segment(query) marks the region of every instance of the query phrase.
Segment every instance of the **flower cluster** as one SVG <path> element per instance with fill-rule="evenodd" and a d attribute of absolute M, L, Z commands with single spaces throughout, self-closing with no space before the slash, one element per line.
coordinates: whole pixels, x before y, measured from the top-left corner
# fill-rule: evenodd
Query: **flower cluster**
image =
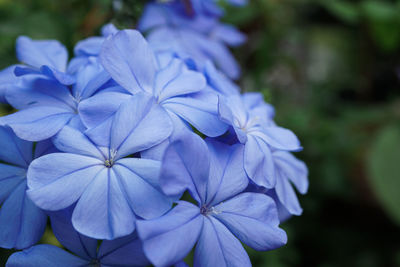
<path fill-rule="evenodd" d="M 18 38 L 16 47 L 19 64 L 0 71 L 0 100 L 12 106 L 17 112 L 0 118 L 0 247 L 21 250 L 10 257 L 6 266 L 146 266 L 150 264 L 161 266 L 180 265 L 193 248 L 195 266 L 251 266 L 250 260 L 241 243 L 262 251 L 275 249 L 287 243 L 286 233 L 278 226 L 283 219 L 302 212 L 293 185 L 304 195 L 308 186 L 306 165 L 291 154 L 302 149 L 293 132 L 275 125 L 273 107 L 265 102 L 259 93 L 242 93 L 230 79 L 238 76 L 239 71 L 225 44 L 238 44 L 244 41 L 244 36 L 231 26 L 218 23 L 223 11 L 212 1 L 192 0 L 189 14 L 182 2 L 149 3 L 138 28 L 150 31 L 147 41 L 137 30 L 119 30 L 110 24 L 103 27 L 102 36 L 87 38 L 76 45 L 73 58 L 68 61 L 67 49 L 57 41 L 38 41 L 25 37 Z M 65 249 L 45 244 L 37 245 L 46 228 L 47 217 L 50 218 L 53 233 Z M 245 1 L 229 1 L 236 5 Z"/>

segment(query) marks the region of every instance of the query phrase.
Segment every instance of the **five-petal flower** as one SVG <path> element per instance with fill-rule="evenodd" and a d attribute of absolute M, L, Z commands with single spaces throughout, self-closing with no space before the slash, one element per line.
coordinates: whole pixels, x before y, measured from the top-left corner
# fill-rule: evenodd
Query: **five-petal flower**
<path fill-rule="evenodd" d="M 172 143 L 165 152 L 160 180 L 161 186 L 165 193 L 171 196 L 179 196 L 187 189 L 198 204 L 197 206 L 185 201 L 180 201 L 177 206 L 164 216 L 155 219 L 143 221 L 137 221 L 138 234 L 143 241 L 144 252 L 151 262 L 157 266 L 169 266 L 178 262 L 186 256 L 197 242 L 195 253 L 195 266 L 251 266 L 250 261 L 244 249 L 237 238 L 251 247 L 258 250 L 269 250 L 277 248 L 286 243 L 286 233 L 278 227 L 279 223 L 277 211 L 273 200 L 266 195 L 255 193 L 240 193 L 248 186 L 248 179 L 243 167 L 243 146 L 237 145 L 232 147 L 213 141 L 204 142 L 201 138 L 193 134 Z M 193 149 L 198 152 L 194 158 L 192 153 Z"/>

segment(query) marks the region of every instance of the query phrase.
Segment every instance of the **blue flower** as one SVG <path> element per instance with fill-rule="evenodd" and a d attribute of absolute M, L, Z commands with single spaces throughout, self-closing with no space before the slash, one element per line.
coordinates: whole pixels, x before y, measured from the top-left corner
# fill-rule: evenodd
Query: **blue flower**
<path fill-rule="evenodd" d="M 231 125 L 236 135 L 239 142 L 244 145 L 244 165 L 246 172 L 250 179 L 258 185 L 270 189 L 276 186 L 276 177 L 273 153 L 274 150 L 293 151 L 297 151 L 301 150 L 300 142 L 294 134 L 289 130 L 277 126 L 273 121 L 274 111 L 272 107 L 264 102 L 261 94 L 253 93 L 247 93 L 241 96 L 237 95 L 233 95 L 226 97 L 220 97 L 219 108 L 219 113 L 222 120 Z"/>
<path fill-rule="evenodd" d="M 198 204 L 197 206 L 185 201 L 179 201 L 176 207 L 162 217 L 146 221 L 142 220 L 136 222 L 138 234 L 142 241 L 145 254 L 155 266 L 169 266 L 178 262 L 185 257 L 196 244 L 194 260 L 196 266 L 251 266 L 249 258 L 238 239 L 256 250 L 269 250 L 277 248 L 286 243 L 286 233 L 278 227 L 279 221 L 274 201 L 266 195 L 254 193 L 242 193 L 248 184 L 248 179 L 243 167 L 243 146 L 237 145 L 232 147 L 213 141 L 204 142 L 199 136 L 193 134 L 171 144 L 165 153 L 161 173 L 160 183 L 165 193 L 172 196 L 179 196 L 187 189 Z"/>
<path fill-rule="evenodd" d="M 87 62 L 74 77 L 77 81 L 71 86 L 67 86 L 62 84 L 56 80 L 39 75 L 27 75 L 17 80 L 8 86 L 5 95 L 7 102 L 19 111 L 15 113 L 1 118 L 0 123 L 9 125 L 20 138 L 31 141 L 40 141 L 50 138 L 59 132 L 66 124 L 78 128 L 84 128 L 79 117 L 78 108 L 81 101 L 102 90 L 115 90 L 114 85 L 108 83 L 110 77 L 98 62 L 95 57 Z"/>
<path fill-rule="evenodd" d="M 231 78 L 236 79 L 240 76 L 240 68 L 228 48 L 228 46 L 236 47 L 244 43 L 246 37 L 232 26 L 227 24 L 220 23 L 217 17 L 213 16 L 209 16 L 203 12 L 198 12 L 194 15 L 188 15 L 181 1 L 170 3 L 151 3 L 147 5 L 139 23 L 138 29 L 143 32 L 149 32 L 147 38 L 149 42 L 156 51 L 173 51 L 178 54 L 181 58 L 188 59 L 193 59 L 200 68 L 209 60 L 213 61 L 219 68 Z"/>
<path fill-rule="evenodd" d="M 28 171 L 28 194 L 35 204 L 43 209 L 53 211 L 64 209 L 76 203 L 72 217 L 72 221 L 75 229 L 85 235 L 93 238 L 110 240 L 130 234 L 134 231 L 135 227 L 136 216 L 147 219 L 160 216 L 170 209 L 171 200 L 162 193 L 158 186 L 158 178 L 160 167 L 160 161 L 129 157 L 136 153 L 154 146 L 168 138 L 172 131 L 172 125 L 168 116 L 164 110 L 154 102 L 154 99 L 143 94 L 139 93 L 121 105 L 111 123 L 110 133 L 104 133 L 111 138 L 102 146 L 97 146 L 85 135 L 72 127 L 64 127 L 53 139 L 54 145 L 60 150 L 67 153 L 55 153 L 41 157 L 32 162 Z"/>
<path fill-rule="evenodd" d="M 170 117 L 174 125 L 174 132 L 178 132 L 182 129 L 188 129 L 187 123 L 192 125 L 201 132 L 208 136 L 217 136 L 223 134 L 229 127 L 218 118 L 218 100 L 216 94 L 205 90 L 206 82 L 204 77 L 201 73 L 189 70 L 183 61 L 168 54 L 156 57 L 146 41 L 139 32 L 132 30 L 123 30 L 109 38 L 104 43 L 100 58 L 104 67 L 115 81 L 125 89 L 125 93 L 117 92 L 102 92 L 82 102 L 79 109 L 82 120 L 88 129 L 87 134 L 97 143 L 102 144 L 110 138 L 102 133 L 107 131 L 113 118 L 121 103 L 132 97 L 139 92 L 152 96 L 157 103 Z"/>
<path fill-rule="evenodd" d="M 90 266 L 147 266 L 149 263 L 144 254 L 142 248 L 142 244 L 135 234 L 111 241 L 103 240 L 98 248 L 98 240 L 87 237 L 76 232 L 71 223 L 71 216 L 70 209 L 50 214 L 52 229 L 57 239 L 68 251 L 62 249 L 54 246 L 45 244 L 37 245 L 23 251 L 12 254 L 7 262 L 6 267 L 44 267 L 48 266 L 67 267 Z"/>
<path fill-rule="evenodd" d="M 15 136 L 11 129 L 4 127 L 0 127 L 0 166 L 0 247 L 9 248 L 23 249 L 31 246 L 39 241 L 45 229 L 47 217 L 43 211 L 37 207 L 26 195 L 27 184 L 26 173 L 29 165 L 33 159 L 40 156 L 55 151 L 50 141 L 38 142 L 35 147 L 33 143 L 22 140 Z"/>

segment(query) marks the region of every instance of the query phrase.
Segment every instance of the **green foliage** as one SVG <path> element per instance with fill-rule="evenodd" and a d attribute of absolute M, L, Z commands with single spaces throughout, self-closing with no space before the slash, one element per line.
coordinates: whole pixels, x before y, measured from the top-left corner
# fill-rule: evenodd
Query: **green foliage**
<path fill-rule="evenodd" d="M 366 0 L 357 2 L 351 1 L 339 0 L 329 1 L 321 0 L 321 4 L 333 14 L 347 23 L 353 24 L 366 22 L 371 35 L 375 42 L 382 50 L 387 52 L 396 50 L 400 44 L 400 31 L 398 30 L 400 26 L 400 5 L 398 1 L 397 2 L 380 0 Z"/>
<path fill-rule="evenodd" d="M 372 145 L 368 161 L 369 178 L 372 186 L 374 187 L 374 191 L 386 211 L 396 223 L 400 225 L 400 196 L 399 192 L 400 186 L 400 125 L 398 124 L 388 126 L 380 131 L 376 139 Z"/>

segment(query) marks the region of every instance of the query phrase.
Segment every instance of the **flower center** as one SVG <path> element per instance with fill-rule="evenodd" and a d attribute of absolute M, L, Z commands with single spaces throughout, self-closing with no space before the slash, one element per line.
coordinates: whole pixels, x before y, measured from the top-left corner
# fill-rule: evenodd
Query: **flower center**
<path fill-rule="evenodd" d="M 114 163 L 113 159 L 109 159 L 105 161 L 104 164 L 107 168 L 111 168 L 112 167 Z"/>
<path fill-rule="evenodd" d="M 97 259 L 93 259 L 92 261 L 91 259 L 90 266 L 93 267 L 100 267 L 101 265 L 100 261 Z"/>
<path fill-rule="evenodd" d="M 208 207 L 205 205 L 203 205 L 200 209 L 200 213 L 205 216 L 213 215 L 214 214 L 216 215 L 220 213 L 220 211 L 219 211 L 214 207 Z"/>

